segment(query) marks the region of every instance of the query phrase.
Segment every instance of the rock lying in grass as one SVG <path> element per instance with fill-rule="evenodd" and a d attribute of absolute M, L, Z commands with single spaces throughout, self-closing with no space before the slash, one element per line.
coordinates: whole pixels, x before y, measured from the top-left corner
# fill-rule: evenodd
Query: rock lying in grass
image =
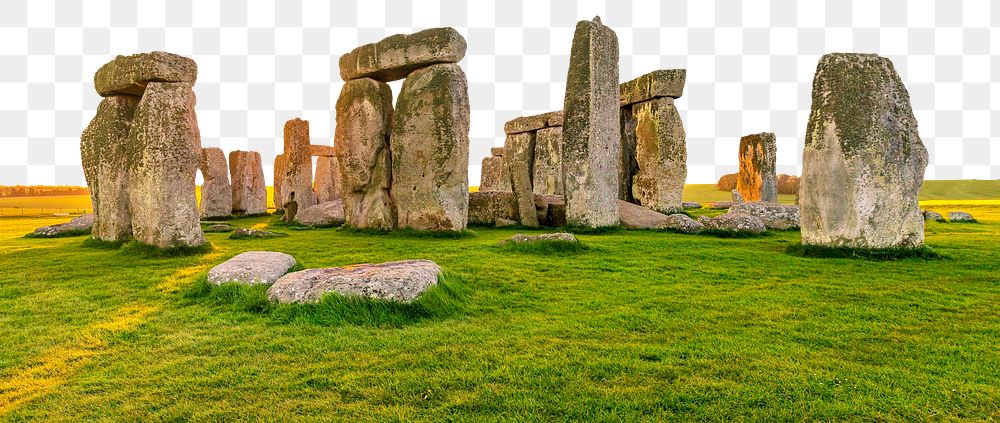
<path fill-rule="evenodd" d="M 726 201 L 722 201 L 720 202 L 716 202 L 708 203 L 708 208 L 710 209 L 717 210 L 728 209 L 732 207 L 733 206 L 733 202 Z"/>
<path fill-rule="evenodd" d="M 518 223 L 519 222 L 513 220 L 501 218 L 497 218 L 495 224 L 496 227 L 503 227 L 517 225 Z"/>
<path fill-rule="evenodd" d="M 517 234 L 507 239 L 500 242 L 500 245 L 517 244 L 531 243 L 543 241 L 554 242 L 578 242 L 578 239 L 574 235 L 567 233 L 549 233 L 551 234 L 532 235 L 532 236 L 521 234 Z"/>
<path fill-rule="evenodd" d="M 945 221 L 944 217 L 939 213 L 929 210 L 923 210 L 923 216 L 925 220 L 934 221 L 940 222 Z"/>
<path fill-rule="evenodd" d="M 233 231 L 233 227 L 228 224 L 213 224 L 202 230 L 207 233 L 216 233 L 229 232 Z"/>
<path fill-rule="evenodd" d="M 705 227 L 704 223 L 699 222 L 684 214 L 677 213 L 675 214 L 668 215 L 666 221 L 657 228 L 662 229 L 668 229 L 690 234 L 702 231 Z"/>
<path fill-rule="evenodd" d="M 766 231 L 766 227 L 761 219 L 757 217 L 745 214 L 735 213 L 725 213 L 705 222 L 705 229 L 733 233 L 749 233 L 758 234 Z"/>
<path fill-rule="evenodd" d="M 282 234 L 277 233 L 269 231 L 255 229 L 245 228 L 238 228 L 230 237 L 230 239 L 264 238 L 272 238 L 282 236 Z"/>
<path fill-rule="evenodd" d="M 727 214 L 744 214 L 754 216 L 760 219 L 768 229 L 775 229 L 782 230 L 799 228 L 799 208 L 795 206 L 784 205 L 775 203 L 759 202 L 746 203 L 736 204 L 728 210 Z"/>
<path fill-rule="evenodd" d="M 343 224 L 345 219 L 344 206 L 342 200 L 338 199 L 311 206 L 303 210 L 296 214 L 295 221 L 303 225 L 316 226 L 330 226 Z"/>
<path fill-rule="evenodd" d="M 293 256 L 284 253 L 264 251 L 251 251 L 242 253 L 212 268 L 208 274 L 208 282 L 217 285 L 225 283 L 258 284 L 273 284 L 283 275 L 297 263 Z"/>
<path fill-rule="evenodd" d="M 683 209 L 698 209 L 702 208 L 702 204 L 699 202 L 683 202 L 682 205 Z"/>
<path fill-rule="evenodd" d="M 635 204 L 620 200 L 618 200 L 619 206 L 619 218 L 622 225 L 630 229 L 645 229 L 658 228 L 667 221 L 668 217 L 664 214 L 640 205 Z"/>
<path fill-rule="evenodd" d="M 64 236 L 72 233 L 85 234 L 90 232 L 94 222 L 94 215 L 89 213 L 74 218 L 68 222 L 64 223 L 37 228 L 31 235 L 38 238 Z"/>
<path fill-rule="evenodd" d="M 970 214 L 966 212 L 962 211 L 954 211 L 949 213 L 948 220 L 952 222 L 976 222 L 976 219 Z"/>
<path fill-rule="evenodd" d="M 317 302 L 327 293 L 335 293 L 346 296 L 353 296 L 406 303 L 414 301 L 429 288 L 436 285 L 442 273 L 440 266 L 430 260 L 407 260 L 375 264 L 359 264 L 342 267 L 310 269 L 290 273 L 281 277 L 267 290 L 269 300 L 281 303 L 304 303 Z"/>
<path fill-rule="evenodd" d="M 696 221 L 703 224 L 703 225 L 712 220 L 712 218 L 708 216 L 704 215 L 702 215 L 697 217 Z"/>

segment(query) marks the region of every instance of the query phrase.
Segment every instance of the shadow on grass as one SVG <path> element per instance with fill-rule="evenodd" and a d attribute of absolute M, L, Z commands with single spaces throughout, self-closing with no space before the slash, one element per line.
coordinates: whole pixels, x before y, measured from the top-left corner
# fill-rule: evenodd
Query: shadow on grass
<path fill-rule="evenodd" d="M 269 301 L 267 297 L 268 285 L 245 285 L 232 283 L 215 286 L 201 279 L 182 294 L 184 303 L 205 305 L 232 312 L 265 316 L 280 324 L 296 323 L 301 322 L 325 326 L 351 325 L 381 327 L 400 327 L 426 320 L 437 320 L 460 315 L 466 310 L 466 300 L 470 291 L 463 278 L 447 274 L 440 278 L 437 285 L 429 289 L 412 303 L 405 303 L 339 295 L 335 293 L 326 294 L 318 303 L 300 304 L 280 304 Z"/>
<path fill-rule="evenodd" d="M 558 240 L 536 240 L 536 241 L 517 243 L 513 242 L 509 242 L 502 244 L 496 246 L 500 251 L 527 254 L 551 256 L 571 255 L 588 251 L 590 247 L 583 243 L 578 241 L 577 242 Z"/>
<path fill-rule="evenodd" d="M 167 248 L 162 248 L 146 244 L 134 240 L 125 244 L 121 251 L 122 253 L 150 258 L 168 258 L 181 257 L 204 254 L 212 251 L 214 246 L 207 242 L 199 246 L 183 246 Z"/>
<path fill-rule="evenodd" d="M 234 240 L 244 240 L 267 239 L 271 239 L 285 237 L 289 236 L 288 234 L 279 232 L 263 231 L 267 233 L 256 232 L 248 234 L 239 232 L 233 232 L 227 239 Z"/>
<path fill-rule="evenodd" d="M 106 241 L 92 238 L 88 238 L 83 242 L 82 246 L 86 248 L 100 249 L 109 250 L 116 250 L 120 248 L 125 245 L 127 241 Z"/>
<path fill-rule="evenodd" d="M 24 238 L 37 239 L 55 238 L 76 237 L 85 235 L 89 235 L 92 233 L 90 229 L 77 229 L 66 231 L 52 235 L 46 235 L 42 234 L 30 233 L 24 235 Z"/>
<path fill-rule="evenodd" d="M 908 259 L 937 260 L 947 258 L 928 246 L 914 249 L 899 248 L 881 249 L 863 249 L 843 247 L 829 247 L 806 245 L 796 243 L 787 247 L 785 252 L 795 256 L 809 258 L 846 258 L 884 261 Z"/>
<path fill-rule="evenodd" d="M 700 235 L 722 238 L 736 238 L 740 239 L 747 238 L 756 238 L 768 236 L 768 231 L 761 232 L 741 231 L 733 231 L 713 229 L 705 229 L 697 234 Z"/>

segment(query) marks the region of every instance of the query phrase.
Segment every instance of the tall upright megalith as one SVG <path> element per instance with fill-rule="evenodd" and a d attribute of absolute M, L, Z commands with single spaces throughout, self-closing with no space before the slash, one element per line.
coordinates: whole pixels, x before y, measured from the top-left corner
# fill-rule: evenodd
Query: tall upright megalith
<path fill-rule="evenodd" d="M 803 244 L 824 246 L 877 249 L 888 248 L 916 248 L 924 245 L 923 222 L 917 199 L 929 155 L 920 138 L 907 91 L 889 59 L 872 54 L 854 54 L 836 53 L 825 55 L 820 59 L 813 82 L 812 107 L 807 129 L 799 191 L 802 239 Z"/>
<path fill-rule="evenodd" d="M 253 151 L 244 151 L 236 150 L 229 153 L 229 163 L 232 191 L 232 209 L 233 213 L 252 215 L 266 213 L 266 189 L 260 153 Z"/>
<path fill-rule="evenodd" d="M 313 170 L 309 134 L 309 121 L 296 118 L 287 121 L 284 126 L 284 138 L 283 142 L 284 148 L 285 173 L 280 191 L 282 205 L 289 201 L 291 192 L 295 192 L 295 200 L 300 210 L 317 204 L 316 194 L 313 190 Z"/>
<path fill-rule="evenodd" d="M 465 230 L 467 223 L 468 197 L 469 113 L 468 83 L 460 65 L 453 63 L 442 63 L 415 70 L 406 77 L 398 97 L 391 136 L 392 152 L 392 198 L 396 201 L 398 226 L 422 230 Z"/>
<path fill-rule="evenodd" d="M 390 139 L 393 110 L 391 89 L 387 83 L 368 78 L 360 78 L 346 81 L 336 103 L 336 124 L 334 145 L 337 152 L 341 181 L 341 194 L 344 204 L 346 223 L 357 228 L 370 228 L 388 230 L 394 229 L 396 225 L 395 206 L 389 193 L 391 180 L 390 154 Z"/>
<path fill-rule="evenodd" d="M 619 221 L 618 207 L 620 148 L 618 41 L 615 32 L 602 24 L 598 16 L 591 21 L 582 21 L 577 24 L 572 45 L 564 103 L 563 148 L 562 162 L 567 224 L 594 227 L 618 225 Z"/>
<path fill-rule="evenodd" d="M 94 223 L 92 229 L 92 237 L 103 241 L 116 242 L 126 241 L 132 236 L 128 186 L 128 159 L 127 142 L 134 115 L 139 103 L 140 97 L 129 95 L 110 95 L 102 100 L 98 107 L 96 115 L 81 135 L 81 159 L 85 176 L 89 187 L 94 215 Z"/>
<path fill-rule="evenodd" d="M 323 203 L 336 200 L 341 199 L 341 182 L 339 164 L 336 156 L 321 156 L 317 157 L 314 186 L 318 203 Z"/>
<path fill-rule="evenodd" d="M 204 244 L 205 239 L 200 226 L 195 189 L 195 178 L 201 159 L 201 145 L 195 110 L 195 95 L 189 82 L 149 82 L 137 107 L 128 140 L 130 205 L 133 235 L 137 241 L 162 248 L 197 246 Z"/>
<path fill-rule="evenodd" d="M 283 204 L 281 200 L 283 197 L 281 191 L 285 175 L 285 158 L 284 154 L 276 154 L 273 164 L 273 190 L 272 201 L 273 205 L 276 210 L 283 210 Z"/>
<path fill-rule="evenodd" d="M 229 178 L 229 171 L 225 154 L 220 148 L 216 147 L 202 148 L 202 159 L 200 165 L 203 181 L 201 188 L 200 214 L 202 218 L 229 216 L 232 212 L 232 193 Z"/>
<path fill-rule="evenodd" d="M 533 175 L 535 142 L 535 132 L 521 132 L 523 133 L 507 134 L 505 143 L 503 161 L 510 179 L 510 184 L 518 209 L 519 223 L 524 226 L 536 228 L 539 224 L 535 210 L 532 182 Z"/>
<path fill-rule="evenodd" d="M 739 172 L 737 178 L 737 190 L 746 202 L 777 202 L 777 180 L 775 167 L 776 155 L 776 142 L 775 133 L 764 133 L 748 135 L 741 138 L 739 148 Z"/>

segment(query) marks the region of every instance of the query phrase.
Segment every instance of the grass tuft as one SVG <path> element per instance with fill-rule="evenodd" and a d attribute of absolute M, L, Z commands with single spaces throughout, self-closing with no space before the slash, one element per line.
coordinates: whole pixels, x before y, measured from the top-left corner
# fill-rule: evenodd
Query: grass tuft
<path fill-rule="evenodd" d="M 92 233 L 90 229 L 77 229 L 65 231 L 54 235 L 49 235 L 37 234 L 33 232 L 28 234 L 24 235 L 24 238 L 55 238 L 74 237 L 86 235 L 90 235 Z"/>
<path fill-rule="evenodd" d="M 270 239 L 284 237 L 290 236 L 286 233 L 267 231 L 272 233 L 271 234 L 263 235 L 259 235 L 238 233 L 234 231 L 228 238 L 232 240 L 262 239 Z"/>
<path fill-rule="evenodd" d="M 106 241 L 98 239 L 93 238 L 89 238 L 84 240 L 83 247 L 97 249 L 116 250 L 120 248 L 125 245 L 127 241 Z"/>
<path fill-rule="evenodd" d="M 352 226 L 345 225 L 340 228 L 344 233 L 384 236 L 399 238 L 419 238 L 452 239 L 458 239 L 471 238 L 476 236 L 475 232 L 467 229 L 459 231 L 442 230 L 434 231 L 425 231 L 408 228 L 401 228 L 393 230 L 389 230 L 366 228 L 357 228 Z"/>
<path fill-rule="evenodd" d="M 592 227 L 567 225 L 558 229 L 560 232 L 564 232 L 576 234 L 591 235 L 619 234 L 625 232 L 626 228 L 624 226 L 620 225 L 597 227 Z"/>
<path fill-rule="evenodd" d="M 569 255 L 588 251 L 590 247 L 579 241 L 575 242 L 560 240 L 536 240 L 536 241 L 517 243 L 513 242 L 509 242 L 499 245 L 498 248 L 504 251 L 519 253 L 551 256 L 560 255 Z"/>
<path fill-rule="evenodd" d="M 162 248 L 136 241 L 132 241 L 127 243 L 121 251 L 127 254 L 147 257 L 152 258 L 170 258 L 204 254 L 212 251 L 214 246 L 207 242 L 199 246 L 183 246 L 167 248 Z"/>
<path fill-rule="evenodd" d="M 946 258 L 929 246 L 913 249 L 901 248 L 879 249 L 866 249 L 843 247 L 831 247 L 797 244 L 788 245 L 786 252 L 795 256 L 810 258 L 851 258 L 884 261 L 907 259 L 921 259 L 926 260 L 943 259 Z"/>
<path fill-rule="evenodd" d="M 705 229 L 697 234 L 702 235 L 711 236 L 721 238 L 736 238 L 740 239 L 764 237 L 767 236 L 767 231 L 762 232 L 740 231 L 734 231 L 714 229 Z"/>

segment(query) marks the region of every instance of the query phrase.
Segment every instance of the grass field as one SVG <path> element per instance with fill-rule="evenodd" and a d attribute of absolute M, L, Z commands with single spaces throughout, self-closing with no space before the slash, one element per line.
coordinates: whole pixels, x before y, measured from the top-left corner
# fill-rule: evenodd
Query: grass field
<path fill-rule="evenodd" d="M 977 224 L 928 223 L 927 242 L 944 259 L 884 261 L 799 258 L 784 251 L 800 239 L 797 231 L 778 231 L 759 238 L 729 239 L 646 231 L 616 231 L 578 236 L 588 248 L 568 252 L 507 250 L 495 244 L 518 230 L 473 227 L 471 236 L 449 239 L 403 234 L 378 235 L 342 229 L 305 230 L 271 225 L 273 217 L 232 220 L 239 227 L 270 227 L 291 236 L 264 240 L 229 240 L 226 234 L 207 234 L 215 250 L 196 256 L 155 258 L 120 250 L 84 247 L 84 238 L 22 239 L 35 227 L 67 220 L 53 217 L 0 217 L 0 420 L 343 420 L 347 421 L 478 420 L 895 420 L 1000 420 L 1000 204 L 991 203 L 998 191 L 985 190 L 989 195 L 957 199 L 935 197 L 926 204 L 937 211 L 968 210 L 982 222 Z M 288 309 L 262 306 L 259 290 L 203 289 L 207 269 L 244 250 L 271 250 L 292 253 L 306 268 L 417 258 L 433 259 L 447 271 L 448 298 L 413 309 L 364 304 Z M 941 187 L 972 197 L 979 187 Z M 358 310 L 347 320 L 333 312 Z"/>

